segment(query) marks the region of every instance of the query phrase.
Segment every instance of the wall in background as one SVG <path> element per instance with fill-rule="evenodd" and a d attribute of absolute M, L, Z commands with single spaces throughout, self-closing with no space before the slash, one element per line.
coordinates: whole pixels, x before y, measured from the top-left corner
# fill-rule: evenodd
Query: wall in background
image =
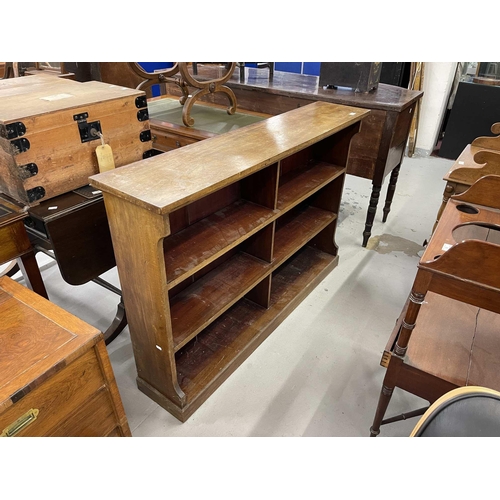
<path fill-rule="evenodd" d="M 172 67 L 174 63 L 172 62 L 139 62 L 138 64 L 146 71 L 151 73 L 157 70 L 166 69 Z M 160 96 L 160 85 L 154 85 L 151 88 L 153 98 Z"/>
<path fill-rule="evenodd" d="M 430 155 L 436 145 L 446 111 L 447 105 L 454 79 L 458 62 L 430 62 L 425 64 L 424 69 L 424 83 L 423 88 L 424 94 L 421 103 L 420 115 L 417 133 L 416 148 L 416 153 L 422 155 Z"/>
<path fill-rule="evenodd" d="M 274 70 L 301 74 L 319 76 L 320 62 L 274 62 Z M 245 63 L 246 66 L 251 67 L 255 67 L 255 63 Z"/>

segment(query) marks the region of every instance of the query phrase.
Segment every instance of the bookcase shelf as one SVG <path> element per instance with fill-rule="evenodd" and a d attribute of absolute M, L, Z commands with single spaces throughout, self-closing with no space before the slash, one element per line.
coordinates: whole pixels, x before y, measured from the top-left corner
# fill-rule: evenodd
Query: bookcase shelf
<path fill-rule="evenodd" d="M 188 405 L 200 398 L 206 399 L 210 394 L 202 394 L 211 388 L 212 384 L 221 383 L 244 361 L 250 352 L 260 345 L 267 337 L 303 299 L 336 265 L 338 258 L 306 246 L 295 255 L 273 275 L 270 306 L 266 309 L 245 298 L 239 301 L 200 335 L 194 339 L 176 354 L 177 373 L 180 386 L 186 395 Z"/>
<path fill-rule="evenodd" d="M 192 285 L 178 294 L 170 301 L 172 328 L 175 350 L 177 350 L 195 336 L 208 324 L 218 317 L 233 304 L 248 292 L 270 272 L 271 265 L 240 251 L 233 257 L 207 274 Z"/>
<path fill-rule="evenodd" d="M 337 214 L 313 207 L 307 206 L 291 213 L 292 217 L 287 218 L 286 223 L 277 227 L 275 236 L 274 249 L 274 256 L 277 262 L 281 263 L 293 254 L 296 250 L 309 242 L 314 237 L 329 225 L 336 222 L 337 218 Z"/>
<path fill-rule="evenodd" d="M 190 146 L 91 177 L 91 184 L 103 191 L 134 352 L 138 388 L 183 422 L 190 417 L 230 374 L 239 366 L 338 263 L 335 233 L 351 139 L 359 130 L 360 121 L 369 111 L 320 102 L 307 106 Z"/>
<path fill-rule="evenodd" d="M 310 164 L 303 170 L 296 170 L 284 175 L 278 193 L 277 207 L 280 211 L 285 212 L 339 176 L 343 175 L 345 169 L 325 162 L 315 162 Z"/>
<path fill-rule="evenodd" d="M 168 285 L 170 289 L 184 279 L 190 276 L 203 266 L 211 262 L 223 253 L 231 249 L 249 237 L 266 224 L 274 220 L 275 214 L 273 210 L 245 201 L 240 200 L 201 220 L 164 240 L 164 251 Z"/>

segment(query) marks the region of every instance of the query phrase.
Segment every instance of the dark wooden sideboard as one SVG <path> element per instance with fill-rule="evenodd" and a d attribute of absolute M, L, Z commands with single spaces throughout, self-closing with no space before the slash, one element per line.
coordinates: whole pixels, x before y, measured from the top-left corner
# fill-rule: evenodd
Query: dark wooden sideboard
<path fill-rule="evenodd" d="M 371 234 L 383 182 L 386 176 L 391 172 L 383 213 L 383 223 L 387 220 L 391 206 L 416 104 L 423 95 L 423 91 L 415 91 L 381 83 L 376 90 L 368 93 L 357 93 L 349 89 L 324 89 L 318 86 L 319 77 L 275 71 L 271 81 L 266 69 L 245 68 L 244 80 L 237 73 L 225 84 L 232 89 L 237 98 L 237 110 L 246 110 L 275 115 L 318 101 L 370 109 L 371 113 L 362 122 L 360 133 L 353 139 L 346 173 L 372 180 L 372 189 L 363 236 L 363 246 L 366 246 Z M 213 78 L 218 69 L 213 67 L 198 65 L 198 74 Z M 227 104 L 223 97 L 214 93 L 206 95 L 203 99 L 218 104 Z M 180 95 L 175 85 L 167 85 L 167 93 L 171 95 Z"/>

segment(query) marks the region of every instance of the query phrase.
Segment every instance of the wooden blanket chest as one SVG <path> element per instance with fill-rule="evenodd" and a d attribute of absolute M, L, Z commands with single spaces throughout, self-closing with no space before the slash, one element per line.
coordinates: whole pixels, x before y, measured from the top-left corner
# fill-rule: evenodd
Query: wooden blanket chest
<path fill-rule="evenodd" d="M 144 92 L 119 86 L 93 81 L 83 83 L 51 77 L 28 76 L 4 81 L 0 87 L 0 190 L 13 198 L 30 206 L 88 184 L 88 177 L 99 172 L 96 147 L 102 144 L 101 139 L 112 148 L 114 165 L 118 167 L 143 159 L 151 148 L 151 136 L 146 96 Z"/>
<path fill-rule="evenodd" d="M 0 437 L 26 436 L 95 437 L 131 435 L 107 352 L 101 332 L 7 277 L 2 277 L 0 284 Z"/>

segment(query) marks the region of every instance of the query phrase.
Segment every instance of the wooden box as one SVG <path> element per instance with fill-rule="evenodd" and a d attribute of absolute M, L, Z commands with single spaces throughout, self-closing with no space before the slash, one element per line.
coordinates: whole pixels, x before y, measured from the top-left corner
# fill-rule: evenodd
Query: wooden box
<path fill-rule="evenodd" d="M 152 147 L 146 96 L 144 92 L 95 81 L 82 83 L 53 77 L 29 76 L 0 82 L 0 190 L 13 198 L 30 206 L 88 184 L 88 177 L 99 172 L 95 150 L 101 143 L 99 132 L 112 149 L 115 166 L 119 167 L 142 159 Z"/>
<path fill-rule="evenodd" d="M 320 67 L 319 86 L 348 87 L 353 89 L 357 92 L 368 92 L 377 88 L 379 83 L 381 70 L 382 66 L 380 62 L 322 62 Z"/>
<path fill-rule="evenodd" d="M 7 277 L 0 279 L 0 393 L 0 436 L 131 436 L 130 431 L 101 332 Z"/>

